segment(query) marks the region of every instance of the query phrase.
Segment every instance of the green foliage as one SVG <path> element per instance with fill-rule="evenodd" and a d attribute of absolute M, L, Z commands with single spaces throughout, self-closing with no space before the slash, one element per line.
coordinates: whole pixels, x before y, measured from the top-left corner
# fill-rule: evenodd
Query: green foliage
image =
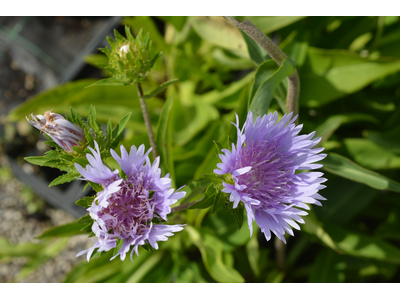
<path fill-rule="evenodd" d="M 60 237 L 71 236 L 80 234 L 84 234 L 86 232 L 82 232 L 81 230 L 85 225 L 73 222 L 74 223 L 67 224 L 52 228 L 44 232 L 39 236 L 36 238 L 40 239 L 54 237 Z"/>
<path fill-rule="evenodd" d="M 269 60 L 260 65 L 257 71 L 255 80 L 254 85 L 252 89 L 252 96 L 254 93 L 254 97 L 251 100 L 250 109 L 253 113 L 254 120 L 258 117 L 268 113 L 268 110 L 275 91 L 276 89 L 283 80 L 294 72 L 294 62 L 289 59 L 285 59 L 280 67 L 276 71 L 271 74 L 269 69 L 273 63 Z"/>

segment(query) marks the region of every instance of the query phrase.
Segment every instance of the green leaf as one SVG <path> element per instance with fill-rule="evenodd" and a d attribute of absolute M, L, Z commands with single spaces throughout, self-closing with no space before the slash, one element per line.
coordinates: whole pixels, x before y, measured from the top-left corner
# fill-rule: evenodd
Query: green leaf
<path fill-rule="evenodd" d="M 213 140 L 214 143 L 217 149 L 217 154 L 221 153 L 221 151 L 223 148 L 223 147 L 220 142 Z"/>
<path fill-rule="evenodd" d="M 371 140 L 377 144 L 390 151 L 398 155 L 400 155 L 400 141 L 398 138 L 400 130 L 400 126 L 398 126 L 392 131 L 383 133 L 367 130 L 363 132 L 363 136 Z"/>
<path fill-rule="evenodd" d="M 92 223 L 94 222 L 90 215 L 88 215 L 90 214 L 86 215 L 77 220 L 77 223 L 88 224 L 88 223 Z"/>
<path fill-rule="evenodd" d="M 238 203 L 240 204 L 234 210 L 232 207 L 232 211 L 231 211 L 233 215 L 239 230 L 240 230 L 243 224 L 244 212 L 244 205 L 242 203 Z"/>
<path fill-rule="evenodd" d="M 341 257 L 331 250 L 329 249 L 323 249 L 317 256 L 312 266 L 311 273 L 308 280 L 311 283 L 335 283 L 344 282 L 345 276 L 343 269 L 343 265 Z"/>
<path fill-rule="evenodd" d="M 324 244 L 333 250 L 337 252 L 340 252 L 332 238 L 325 230 L 321 225 L 314 213 L 313 210 L 310 210 L 308 215 L 304 217 L 303 218 L 303 219 L 305 223 L 301 225 L 301 229 L 310 234 L 315 236 Z"/>
<path fill-rule="evenodd" d="M 143 96 L 144 99 L 149 99 L 154 97 L 159 93 L 166 89 L 169 85 L 173 84 L 179 81 L 179 79 L 173 79 L 166 82 L 165 82 L 155 89 L 149 93 Z"/>
<path fill-rule="evenodd" d="M 249 58 L 248 54 L 246 42 L 238 29 L 233 25 L 221 17 L 190 17 L 189 20 L 197 34 L 203 39 L 215 45 L 220 47 L 231 51 L 235 54 L 240 57 L 244 57 Z"/>
<path fill-rule="evenodd" d="M 97 86 L 123 86 L 127 85 L 125 81 L 115 79 L 114 77 L 110 77 L 112 78 L 108 78 L 100 80 L 96 82 L 85 87 L 86 88 Z"/>
<path fill-rule="evenodd" d="M 155 253 L 152 253 L 151 256 L 146 259 L 143 264 L 139 267 L 138 268 L 127 281 L 129 283 L 133 283 L 141 281 L 143 278 L 147 273 L 151 273 L 152 270 L 157 269 L 157 266 L 159 266 L 163 259 L 165 254 L 164 251 L 160 250 Z"/>
<path fill-rule="evenodd" d="M 132 113 L 128 113 L 122 118 L 116 127 L 113 131 L 112 134 L 113 139 L 112 139 L 110 147 L 113 148 L 117 147 L 119 143 L 122 138 L 124 130 L 130 118 Z"/>
<path fill-rule="evenodd" d="M 274 93 L 276 88 L 277 88 L 281 81 L 294 72 L 294 63 L 289 59 L 285 59 L 283 62 L 281 67 L 270 77 L 264 81 L 258 89 L 250 105 L 250 109 L 253 113 L 254 118 L 261 116 L 268 113 L 268 109 Z"/>
<path fill-rule="evenodd" d="M 7 257 L 9 256 L 13 257 L 28 256 L 37 256 L 44 249 L 45 249 L 48 244 L 46 243 L 39 243 L 41 244 L 33 243 L 27 243 L 11 244 L 6 238 L 2 237 L 0 237 L 0 257 Z"/>
<path fill-rule="evenodd" d="M 220 65 L 225 67 L 229 67 L 232 70 L 246 70 L 250 69 L 254 67 L 254 63 L 246 58 L 244 58 L 232 57 L 226 54 L 225 51 L 219 48 L 215 48 L 212 54 L 213 59 Z"/>
<path fill-rule="evenodd" d="M 400 183 L 372 171 L 365 169 L 353 162 L 347 158 L 335 153 L 330 153 L 323 161 L 323 169 L 329 172 L 343 177 L 351 180 L 365 184 L 373 188 L 381 190 L 388 190 L 396 192 L 400 192 Z"/>
<path fill-rule="evenodd" d="M 319 207 L 314 211 L 322 222 L 329 221 L 342 226 L 347 224 L 366 208 L 375 198 L 380 192 L 377 190 L 364 185 L 363 184 L 354 182 L 341 177 L 337 177 L 334 179 L 328 181 L 327 188 L 320 193 L 329 201 L 324 201 L 322 207 Z"/>
<path fill-rule="evenodd" d="M 101 125 L 98 120 L 97 117 L 97 115 L 95 107 L 92 105 L 90 105 L 89 110 L 89 116 L 87 122 L 90 128 L 93 129 L 94 132 L 96 136 L 101 134 Z"/>
<path fill-rule="evenodd" d="M 221 176 L 216 174 L 212 173 L 214 174 L 203 174 L 203 176 L 211 181 L 215 182 L 217 184 L 221 184 L 223 181 L 224 180 L 220 177 Z"/>
<path fill-rule="evenodd" d="M 110 144 L 112 140 L 112 123 L 110 118 L 109 121 L 107 123 L 106 138 L 108 144 Z"/>
<path fill-rule="evenodd" d="M 89 163 L 87 160 L 88 159 L 82 158 L 76 158 L 72 161 L 75 163 L 79 163 L 78 164 L 85 168 Z"/>
<path fill-rule="evenodd" d="M 250 57 L 258 66 L 269 58 L 269 56 L 265 50 L 257 43 L 245 33 L 241 31 L 243 37 L 245 41 L 246 42 Z"/>
<path fill-rule="evenodd" d="M 46 231 L 36 238 L 40 239 L 52 237 L 58 237 L 71 236 L 75 235 L 84 234 L 81 230 L 83 226 L 82 225 L 75 222 L 63 225 L 52 228 Z"/>
<path fill-rule="evenodd" d="M 213 205 L 214 203 L 214 198 L 217 192 L 215 187 L 214 184 L 210 184 L 207 189 L 203 200 L 189 207 L 189 209 L 205 209 Z"/>
<path fill-rule="evenodd" d="M 45 141 L 43 142 L 44 144 L 49 146 L 52 147 L 61 149 L 61 147 L 55 143 L 55 142 L 51 140 L 52 141 Z"/>
<path fill-rule="evenodd" d="M 116 256 L 118 253 L 124 242 L 124 241 L 118 238 L 116 247 L 114 248 L 113 252 L 113 256 Z"/>
<path fill-rule="evenodd" d="M 108 61 L 109 61 L 106 55 L 102 54 L 89 54 L 84 57 L 84 62 L 90 65 L 95 67 L 99 67 L 99 65 L 108 65 Z M 103 69 L 102 67 L 101 69 Z"/>
<path fill-rule="evenodd" d="M 32 164 L 33 164 L 37 165 L 42 166 L 50 160 L 51 159 L 44 157 L 46 156 L 32 156 L 30 157 L 24 157 L 25 160 Z"/>
<path fill-rule="evenodd" d="M 218 190 L 216 195 L 214 198 L 214 202 L 212 207 L 211 214 L 212 214 L 218 210 L 219 209 L 223 207 L 227 201 L 227 194 L 224 193 L 220 190 Z"/>
<path fill-rule="evenodd" d="M 175 27 L 176 30 L 181 31 L 185 24 L 188 17 L 186 16 L 159 16 L 159 18 L 171 24 Z"/>
<path fill-rule="evenodd" d="M 190 121 L 187 125 L 183 127 L 181 123 L 181 128 L 184 127 L 180 131 L 176 132 L 173 136 L 175 140 L 178 145 L 182 146 L 188 143 L 197 134 L 207 126 L 209 122 L 218 119 L 219 113 L 217 109 L 212 105 L 205 103 L 199 99 L 197 98 L 191 100 L 194 101 L 195 113 L 194 117 Z M 181 118 L 178 120 L 181 121 Z"/>
<path fill-rule="evenodd" d="M 368 258 L 396 264 L 400 264 L 400 249 L 378 238 L 369 236 L 359 233 L 352 232 L 329 223 L 324 224 L 324 228 L 329 234 L 335 242 L 340 251 L 345 254 L 364 258 Z"/>
<path fill-rule="evenodd" d="M 171 133 L 170 122 L 171 112 L 173 107 L 174 101 L 173 97 L 169 97 L 165 103 L 160 115 L 157 127 L 157 134 L 156 141 L 157 147 L 165 173 L 170 173 L 172 181 L 175 179 L 175 173 L 174 169 L 173 158 L 171 150 Z"/>
<path fill-rule="evenodd" d="M 250 101 L 253 99 L 256 93 L 265 80 L 266 80 L 272 76 L 276 71 L 278 66 L 276 62 L 274 60 L 270 59 L 261 63 L 257 68 L 254 79 L 254 83 L 253 83 L 250 95 Z"/>
<path fill-rule="evenodd" d="M 82 228 L 81 229 L 80 231 L 86 233 L 92 233 L 92 228 L 91 230 L 93 223 L 90 223 L 86 225 Z"/>
<path fill-rule="evenodd" d="M 300 72 L 301 84 L 300 103 L 305 103 L 310 107 L 317 107 L 344 96 L 356 92 L 377 80 L 394 73 L 400 71 L 400 59 L 383 59 L 373 60 L 361 57 L 353 52 L 342 50 L 327 50 L 310 47 L 308 51 L 308 57 L 304 67 L 304 71 Z"/>
<path fill-rule="evenodd" d="M 253 272 L 256 276 L 257 278 L 260 274 L 260 261 L 259 263 L 260 257 L 259 244 L 257 240 L 257 234 L 254 233 L 250 239 L 250 240 L 246 245 L 246 251 L 247 257 L 249 261 L 250 266 Z"/>
<path fill-rule="evenodd" d="M 203 193 L 210 184 L 211 183 L 209 180 L 203 179 L 204 180 L 199 180 L 193 181 L 188 185 L 183 188 L 182 191 L 186 191 L 186 194 L 182 201 L 186 203 L 190 201 L 189 200 L 193 199 L 197 196 Z"/>
<path fill-rule="evenodd" d="M 322 124 L 316 129 L 315 137 L 322 137 L 320 144 L 329 139 L 329 138 L 340 126 L 343 122 L 343 117 L 341 116 L 331 116 Z"/>
<path fill-rule="evenodd" d="M 185 227 L 185 230 L 189 235 L 194 244 L 198 247 L 201 253 L 203 262 L 208 272 L 214 280 L 220 282 L 224 282 L 237 283 L 244 282 L 244 279 L 237 270 L 225 264 L 222 258 L 223 254 L 223 246 L 222 242 L 212 235 L 201 229 L 198 230 L 193 227 L 189 225 Z"/>
<path fill-rule="evenodd" d="M 344 145 L 351 156 L 356 162 L 364 167 L 375 170 L 392 169 L 396 169 L 400 168 L 400 157 L 387 150 L 387 149 L 380 146 L 372 141 L 367 139 L 355 138 L 348 138 L 343 140 Z"/>
<path fill-rule="evenodd" d="M 160 52 L 156 54 L 150 62 L 150 66 L 153 67 L 155 63 L 158 59 L 163 53 L 164 52 Z"/>
<path fill-rule="evenodd" d="M 93 189 L 97 192 L 103 191 L 103 187 L 99 184 L 92 182 L 88 181 L 88 182 Z"/>
<path fill-rule="evenodd" d="M 76 201 L 75 204 L 79 206 L 84 207 L 86 208 L 91 207 L 92 204 L 94 200 L 95 196 L 91 197 L 84 197 Z"/>
<path fill-rule="evenodd" d="M 296 22 L 306 17 L 304 16 L 252 16 L 246 17 L 263 32 L 267 34 L 278 30 Z"/>
<path fill-rule="evenodd" d="M 67 173 L 60 176 L 53 180 L 49 185 L 49 187 L 50 187 L 61 184 L 73 181 L 74 180 L 77 178 L 77 175 L 72 175 Z"/>

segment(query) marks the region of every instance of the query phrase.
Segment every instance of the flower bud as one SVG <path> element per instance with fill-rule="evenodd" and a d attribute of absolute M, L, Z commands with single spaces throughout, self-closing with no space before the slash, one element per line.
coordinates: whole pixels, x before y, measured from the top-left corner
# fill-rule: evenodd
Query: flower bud
<path fill-rule="evenodd" d="M 149 39 L 149 33 L 143 38 L 141 29 L 135 39 L 127 26 L 125 29 L 126 34 L 126 38 L 121 35 L 118 31 L 114 31 L 115 39 L 107 38 L 111 48 L 101 48 L 100 50 L 108 56 L 108 65 L 103 66 L 106 70 L 113 74 L 113 79 L 126 85 L 142 82 L 146 77 L 157 59 L 161 54 L 161 52 L 152 58 L 150 53 L 151 47 L 151 42 Z"/>
<path fill-rule="evenodd" d="M 85 142 L 85 137 L 83 129 L 72 123 L 59 114 L 53 113 L 51 111 L 47 111 L 42 115 L 38 115 L 34 116 L 33 113 L 30 115 L 30 119 L 26 117 L 27 121 L 33 126 L 50 136 L 53 140 L 55 142 L 67 152 L 74 152 L 73 147 L 79 146 L 79 142 Z"/>

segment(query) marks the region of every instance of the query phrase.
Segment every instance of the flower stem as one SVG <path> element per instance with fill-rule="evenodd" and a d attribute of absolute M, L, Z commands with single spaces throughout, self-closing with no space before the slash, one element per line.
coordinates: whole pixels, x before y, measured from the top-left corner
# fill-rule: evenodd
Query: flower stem
<path fill-rule="evenodd" d="M 276 262 L 277 260 L 278 269 L 282 272 L 284 272 L 285 268 L 286 262 L 285 250 L 286 246 L 279 238 L 275 237 L 274 244 L 275 249 L 276 253 Z"/>
<path fill-rule="evenodd" d="M 138 93 L 139 98 L 143 116 L 148 133 L 149 138 L 151 147 L 152 147 L 153 159 L 154 159 L 158 156 L 158 152 L 153 132 L 147 107 L 145 100 L 143 97 L 143 91 L 140 83 L 137 83 L 137 87 Z"/>
<path fill-rule="evenodd" d="M 202 199 L 199 199 L 195 201 L 187 203 L 174 207 L 171 209 L 171 213 L 178 212 L 176 211 L 181 211 L 187 209 L 191 206 L 199 202 L 205 198 L 200 198 Z"/>
<path fill-rule="evenodd" d="M 250 21 L 247 18 L 242 22 L 228 16 L 224 17 L 238 28 L 244 32 L 263 48 L 274 61 L 280 66 L 287 57 L 287 55 L 266 35 Z M 293 112 L 294 116 L 298 114 L 298 102 L 300 90 L 300 82 L 298 74 L 296 69 L 293 74 L 287 77 L 288 83 L 288 88 L 286 100 L 287 113 Z M 298 118 L 295 122 L 298 123 Z"/>

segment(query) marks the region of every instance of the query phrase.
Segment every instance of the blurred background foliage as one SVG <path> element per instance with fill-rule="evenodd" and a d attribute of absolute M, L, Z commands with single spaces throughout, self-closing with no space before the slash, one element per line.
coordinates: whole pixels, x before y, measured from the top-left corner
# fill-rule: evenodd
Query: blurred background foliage
<path fill-rule="evenodd" d="M 322 207 L 313 207 L 305 222 L 284 247 L 275 247 L 274 240 L 267 242 L 257 229 L 251 238 L 246 224 L 239 230 L 230 211 L 219 210 L 211 213 L 210 209 L 192 209 L 171 214 L 169 220 L 175 223 L 187 223 L 186 229 L 160 244 L 160 249 L 151 253 L 141 248 L 133 262 L 116 259 L 110 262 L 111 252 L 75 267 L 65 278 L 65 282 L 398 282 L 400 278 L 400 171 L 400 17 L 247 17 L 273 40 L 296 64 L 301 84 L 299 108 L 300 121 L 304 126 L 301 134 L 316 131 L 328 156 L 323 162 L 328 187 L 320 193 L 327 198 Z M 149 92 L 166 81 L 179 77 L 178 82 L 147 102 L 161 155 L 163 173 L 170 173 L 176 187 L 186 185 L 187 195 L 179 204 L 202 198 L 209 182 L 201 175 L 211 173 L 219 161 L 213 141 L 217 141 L 226 146 L 228 134 L 235 141 L 234 113 L 238 114 L 242 125 L 246 115 L 257 66 L 250 58 L 247 44 L 239 30 L 221 17 L 126 17 L 122 22 L 136 34 L 141 28 L 150 34 L 154 49 L 163 53 L 143 85 L 144 93 Z M 86 118 L 91 104 L 95 106 L 99 120 L 105 124 L 110 117 L 115 124 L 128 112 L 133 112 L 122 143 L 126 147 L 149 144 L 135 86 L 118 87 L 102 86 L 84 89 L 97 79 L 81 79 L 56 86 L 38 94 L 12 111 L 8 116 L 9 121 L 19 121 L 32 112 L 38 114 L 50 109 L 61 114 L 69 113 L 70 105 Z M 32 262 L 43 260 L 52 253 L 57 254 L 65 238 L 46 240 L 38 245 L 21 245 L 11 248 L 6 241 L 1 240 L 0 257 L 24 255 L 32 257 Z M 286 80 L 277 89 L 269 110 L 284 113 L 286 86 Z M 103 54 L 95 53 L 85 57 L 85 62 L 94 66 L 107 60 Z"/>

